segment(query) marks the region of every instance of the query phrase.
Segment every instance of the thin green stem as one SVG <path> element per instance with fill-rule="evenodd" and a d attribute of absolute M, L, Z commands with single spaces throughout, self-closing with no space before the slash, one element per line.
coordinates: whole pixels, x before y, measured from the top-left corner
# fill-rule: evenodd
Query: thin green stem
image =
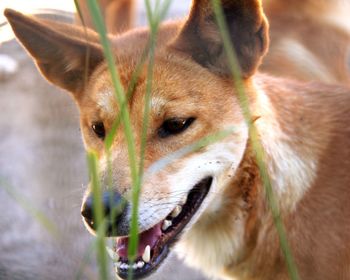
<path fill-rule="evenodd" d="M 99 266 L 100 278 L 103 280 L 109 279 L 108 266 L 108 261 L 105 247 L 105 235 L 104 208 L 102 204 L 102 194 L 98 172 L 97 161 L 97 155 L 91 152 L 87 156 L 88 160 L 88 164 L 89 170 L 91 191 L 93 196 L 93 215 L 97 230 L 96 241 L 97 251 L 97 255 Z"/>
<path fill-rule="evenodd" d="M 87 44 L 86 49 L 85 61 L 84 74 L 84 91 L 86 87 L 88 82 L 89 66 L 89 60 L 91 53 L 91 49 L 89 44 Z M 87 41 L 89 40 L 88 38 L 86 26 L 84 17 L 83 16 L 82 12 L 79 5 L 78 0 L 74 0 L 74 2 L 79 18 L 80 19 L 84 30 L 84 34 Z"/>
<path fill-rule="evenodd" d="M 216 19 L 218 24 L 223 41 L 233 80 L 235 84 L 243 114 L 246 122 L 249 127 L 251 144 L 256 155 L 256 158 L 263 184 L 265 189 L 266 195 L 276 228 L 278 233 L 281 246 L 286 262 L 290 278 L 293 280 L 299 279 L 297 268 L 295 263 L 288 243 L 284 226 L 281 218 L 279 209 L 273 190 L 271 182 L 264 159 L 266 158 L 264 150 L 259 140 L 258 132 L 256 127 L 254 124 L 251 112 L 249 106 L 249 102 L 245 92 L 238 62 L 233 46 L 230 39 L 227 25 L 225 21 L 221 1 L 217 0 L 211 0 Z"/>
<path fill-rule="evenodd" d="M 37 209 L 22 195 L 17 192 L 16 192 L 15 188 L 8 183 L 4 179 L 0 178 L 0 187 L 4 189 L 10 197 L 16 201 L 20 206 L 36 220 L 51 234 L 56 238 L 58 239 L 60 238 L 60 234 L 59 230 L 55 224 L 41 211 Z"/>
<path fill-rule="evenodd" d="M 126 104 L 126 99 L 123 87 L 121 82 L 119 76 L 111 46 L 107 36 L 105 27 L 99 7 L 95 0 L 87 0 L 88 7 L 92 16 L 96 29 L 99 33 L 104 53 L 111 76 L 113 86 L 118 104 L 121 111 L 121 117 L 123 125 L 124 131 L 125 136 L 128 148 L 128 152 L 131 175 L 133 185 L 136 185 L 139 179 L 138 176 L 136 150 L 135 146 L 135 142 L 132 130 L 130 117 L 129 112 L 127 106 L 123 106 L 123 104 Z"/>
<path fill-rule="evenodd" d="M 132 130 L 130 117 L 127 105 L 127 101 L 123 87 L 120 80 L 118 71 L 116 67 L 116 64 L 110 43 L 106 34 L 106 29 L 101 14 L 99 7 L 95 0 L 88 0 L 87 3 L 95 26 L 100 36 L 102 46 L 107 63 L 116 97 L 120 110 L 121 119 L 123 126 L 125 138 L 127 143 L 129 162 L 130 169 L 133 188 L 140 184 L 140 178 L 138 174 L 137 161 L 136 150 L 134 136 Z M 113 133 L 115 134 L 117 130 L 116 127 Z M 113 141 L 110 141 L 109 146 L 111 146 Z M 111 138 L 113 140 L 114 136 L 113 134 Z M 116 126 L 119 126 L 118 122 Z"/>
<path fill-rule="evenodd" d="M 132 211 L 130 239 L 128 250 L 129 260 L 133 261 L 135 260 L 138 246 L 138 212 L 139 198 L 141 189 L 141 185 L 144 167 L 144 160 L 145 156 L 147 139 L 147 135 L 149 120 L 152 88 L 153 74 L 156 40 L 157 42 L 157 34 L 159 25 L 162 19 L 162 17 L 158 15 L 158 11 L 160 8 L 160 3 L 156 2 L 156 11 L 152 13 L 150 2 L 149 0 L 146 0 L 145 3 L 146 4 L 147 16 L 150 28 L 149 51 L 149 57 L 147 71 L 147 75 L 145 99 L 145 105 L 144 110 L 141 137 L 140 157 L 139 166 L 139 179 L 140 177 L 139 185 L 134 185 L 132 195 L 132 204 L 133 206 Z M 164 6 L 166 7 L 162 9 L 164 15 L 166 14 L 167 8 L 169 5 L 170 1 L 166 1 Z M 132 279 L 132 269 L 130 265 L 129 275 L 129 279 Z"/>

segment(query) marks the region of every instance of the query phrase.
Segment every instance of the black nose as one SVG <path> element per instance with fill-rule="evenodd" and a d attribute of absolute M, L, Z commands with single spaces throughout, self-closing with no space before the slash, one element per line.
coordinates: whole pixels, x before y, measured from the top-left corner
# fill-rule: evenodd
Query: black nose
<path fill-rule="evenodd" d="M 102 198 L 103 214 L 104 220 L 97 224 L 96 218 L 94 214 L 94 198 L 91 194 L 88 196 L 83 204 L 81 214 L 89 227 L 93 230 L 97 230 L 97 225 L 103 222 L 105 226 L 105 236 L 111 236 L 116 235 L 118 224 L 123 215 L 126 205 L 126 201 L 118 192 L 108 191 L 102 194 Z"/>

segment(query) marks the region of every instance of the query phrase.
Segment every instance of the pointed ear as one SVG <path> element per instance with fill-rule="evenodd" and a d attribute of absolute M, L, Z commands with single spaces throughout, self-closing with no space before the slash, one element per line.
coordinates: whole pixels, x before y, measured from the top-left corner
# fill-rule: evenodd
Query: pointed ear
<path fill-rule="evenodd" d="M 229 32 L 230 38 L 235 49 L 243 78 L 247 78 L 253 75 L 260 63 L 263 56 L 267 50 L 268 46 L 268 24 L 262 9 L 261 0 L 221 0 L 221 2 Z M 193 0 L 190 15 L 179 35 L 171 47 L 188 54 L 198 63 L 219 75 L 229 75 L 230 71 L 220 32 L 217 25 L 215 15 L 211 4 L 212 0 Z"/>
<path fill-rule="evenodd" d="M 58 86 L 71 92 L 77 97 L 84 89 L 85 75 L 89 76 L 97 65 L 103 61 L 103 53 L 98 41 L 98 35 L 92 31 L 88 30 L 86 35 L 83 30 L 75 26 L 46 20 L 38 19 L 34 17 L 26 16 L 18 12 L 12 10 L 6 9 L 5 14 L 15 34 L 19 40 L 32 56 L 42 73 L 49 81 Z M 87 64 L 89 69 L 85 69 Z"/>

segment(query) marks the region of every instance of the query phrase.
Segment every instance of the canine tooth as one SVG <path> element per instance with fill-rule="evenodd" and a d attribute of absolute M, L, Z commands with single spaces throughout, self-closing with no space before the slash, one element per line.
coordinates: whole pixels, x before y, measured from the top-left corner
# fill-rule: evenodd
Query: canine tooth
<path fill-rule="evenodd" d="M 178 216 L 181 212 L 182 210 L 182 206 L 178 205 L 177 205 L 171 213 L 171 217 L 174 218 Z"/>
<path fill-rule="evenodd" d="M 120 268 L 123 269 L 127 270 L 128 268 L 129 270 L 129 265 L 125 263 L 124 263 L 122 264 L 121 264 Z"/>
<path fill-rule="evenodd" d="M 164 231 L 168 229 L 172 224 L 172 221 L 168 220 L 164 220 L 163 224 L 162 225 L 162 230 Z"/>
<path fill-rule="evenodd" d="M 143 267 L 145 263 L 143 261 L 139 261 L 137 264 L 138 269 L 139 268 L 142 268 Z"/>
<path fill-rule="evenodd" d="M 151 251 L 150 253 L 151 250 L 150 245 L 147 245 L 142 256 L 143 261 L 146 263 L 148 263 L 150 260 L 150 255 Z"/>
<path fill-rule="evenodd" d="M 181 206 L 185 204 L 186 204 L 187 200 L 187 196 L 186 196 L 182 198 L 180 202 L 180 204 Z"/>

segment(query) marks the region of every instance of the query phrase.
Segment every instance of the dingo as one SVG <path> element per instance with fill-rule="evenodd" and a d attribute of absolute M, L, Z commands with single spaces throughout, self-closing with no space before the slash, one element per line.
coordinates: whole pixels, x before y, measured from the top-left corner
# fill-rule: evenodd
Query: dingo
<path fill-rule="evenodd" d="M 136 278 L 143 277 L 156 270 L 165 258 L 173 245 L 189 264 L 198 268 L 210 275 L 243 279 L 288 279 L 288 272 L 280 246 L 278 235 L 265 196 L 254 154 L 251 148 L 249 131 L 242 112 L 228 66 L 227 59 L 209 0 L 194 0 L 189 18 L 183 23 L 164 23 L 159 32 L 155 64 L 145 159 L 145 170 L 139 204 L 139 245 L 137 261 L 132 268 Z M 244 86 L 266 156 L 266 163 L 287 233 L 287 238 L 301 279 L 350 279 L 350 93 L 347 89 L 315 83 L 307 84 L 265 76 L 256 72 L 268 47 L 268 25 L 259 0 L 223 0 L 223 7 L 242 73 Z M 109 221 L 108 235 L 116 238 L 115 248 L 117 275 L 126 279 L 129 268 L 127 249 L 132 203 L 128 199 L 131 183 L 126 140 L 121 127 L 111 148 L 112 176 L 112 187 L 107 174 L 104 140 L 119 112 L 97 34 L 88 31 L 88 42 L 82 30 L 77 27 L 29 17 L 8 9 L 5 13 L 18 38 L 33 57 L 43 75 L 51 82 L 71 92 L 81 112 L 81 127 L 86 148 L 96 150 L 99 156 L 106 217 L 113 206 L 124 200 L 122 212 L 114 219 Z M 138 29 L 113 38 L 113 46 L 122 84 L 127 88 L 135 68 L 147 43 L 148 29 Z M 128 104 L 137 151 L 139 150 L 144 107 L 147 69 L 145 65 Z M 153 168 L 157 161 L 204 137 L 234 127 L 232 133 L 222 140 L 185 155 L 157 170 Z M 93 231 L 92 199 L 89 189 L 85 195 L 82 211 L 86 225 Z M 88 72 L 84 69 L 86 49 L 90 52 Z M 84 75 L 88 73 L 88 84 L 84 84 Z"/>

